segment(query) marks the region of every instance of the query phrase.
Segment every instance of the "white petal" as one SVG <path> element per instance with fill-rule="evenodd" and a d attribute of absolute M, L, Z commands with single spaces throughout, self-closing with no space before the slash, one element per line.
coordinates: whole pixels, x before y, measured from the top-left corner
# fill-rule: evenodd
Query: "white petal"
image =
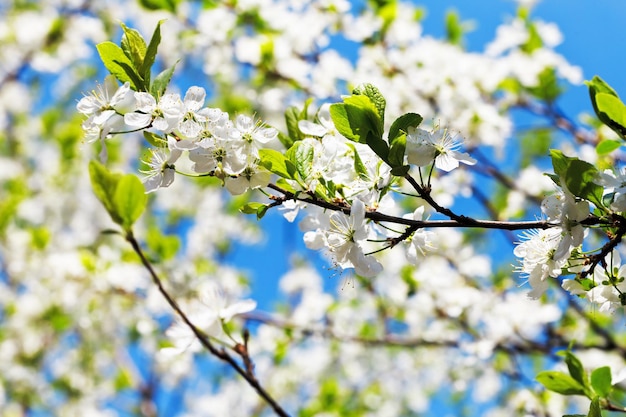
<path fill-rule="evenodd" d="M 300 120 L 298 123 L 298 127 L 301 132 L 307 135 L 318 137 L 322 137 L 329 131 L 325 127 L 307 120 Z"/>

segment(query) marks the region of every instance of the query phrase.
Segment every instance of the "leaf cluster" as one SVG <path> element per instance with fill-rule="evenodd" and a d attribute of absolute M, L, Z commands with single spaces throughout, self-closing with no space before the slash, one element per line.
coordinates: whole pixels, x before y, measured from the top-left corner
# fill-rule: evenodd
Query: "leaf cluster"
<path fill-rule="evenodd" d="M 163 21 L 159 21 L 148 44 L 137 30 L 128 27 L 122 23 L 123 35 L 119 46 L 110 41 L 102 42 L 96 46 L 101 59 L 106 69 L 122 83 L 128 82 L 133 90 L 149 92 L 155 97 L 159 97 L 163 95 L 175 70 L 176 64 L 160 73 L 152 80 L 151 72 L 156 59 L 158 47 L 161 41 L 161 35 L 160 28 Z"/>

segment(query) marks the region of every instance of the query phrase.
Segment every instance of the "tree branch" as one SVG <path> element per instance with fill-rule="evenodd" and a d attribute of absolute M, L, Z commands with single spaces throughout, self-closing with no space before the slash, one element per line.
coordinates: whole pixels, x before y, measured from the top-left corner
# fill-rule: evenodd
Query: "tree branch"
<path fill-rule="evenodd" d="M 278 416 L 285 417 L 290 416 L 260 384 L 252 372 L 252 367 L 246 350 L 246 356 L 242 355 L 247 369 L 242 368 L 236 360 L 223 349 L 218 349 L 212 344 L 207 335 L 194 325 L 173 298 L 164 287 L 160 278 L 143 252 L 138 242 L 130 230 L 126 235 L 126 239 L 131 245 L 136 254 L 138 255 L 142 263 L 149 273 L 154 283 L 169 305 L 192 331 L 204 348 L 206 348 L 210 353 L 228 364 L 239 374 L 244 378 L 247 382 L 257 393 L 274 411 Z"/>

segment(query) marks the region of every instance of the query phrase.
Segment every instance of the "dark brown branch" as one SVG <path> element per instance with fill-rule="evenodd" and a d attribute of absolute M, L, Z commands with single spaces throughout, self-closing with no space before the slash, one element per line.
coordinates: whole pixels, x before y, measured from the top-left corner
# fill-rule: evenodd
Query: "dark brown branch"
<path fill-rule="evenodd" d="M 557 224 L 553 224 L 546 221 L 510 221 L 478 220 L 464 216 L 456 215 L 452 213 L 454 219 L 450 220 L 416 220 L 393 216 L 373 211 L 370 211 L 365 213 L 366 218 L 376 222 L 386 222 L 410 226 L 413 232 L 419 229 L 426 228 L 478 228 L 504 230 L 512 230 L 546 229 L 558 226 Z M 312 194 L 306 194 L 298 196 L 274 184 L 270 183 L 268 187 L 284 195 L 284 197 L 272 197 L 273 200 L 283 202 L 289 200 L 293 200 L 298 201 L 334 211 L 338 211 L 348 215 L 350 214 L 350 206 L 344 203 L 334 203 L 319 199 Z M 451 212 L 447 209 L 437 206 L 444 212 L 441 213 L 447 215 Z M 587 224 L 595 224 L 591 218 Z"/>

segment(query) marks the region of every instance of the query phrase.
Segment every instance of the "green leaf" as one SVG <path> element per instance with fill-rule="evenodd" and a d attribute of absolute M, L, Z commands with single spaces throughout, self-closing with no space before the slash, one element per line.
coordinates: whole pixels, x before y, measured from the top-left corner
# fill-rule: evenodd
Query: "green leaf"
<path fill-rule="evenodd" d="M 344 99 L 344 103 L 338 103 L 331 105 L 330 109 L 331 117 L 338 131 L 348 139 L 361 143 L 367 143 L 370 135 L 377 139 L 382 139 L 383 129 L 382 120 L 374 103 L 365 95 L 353 95 Z"/>
<path fill-rule="evenodd" d="M 400 136 L 403 133 L 408 133 L 408 127 L 418 127 L 423 120 L 422 116 L 416 113 L 406 113 L 395 120 L 392 124 L 390 128 L 388 138 L 390 143 L 393 143 L 396 137 Z"/>
<path fill-rule="evenodd" d="M 396 137 L 393 141 L 390 147 L 388 157 L 389 161 L 389 165 L 393 168 L 404 165 L 404 160 L 406 145 L 406 136 L 407 135 L 403 134 Z"/>
<path fill-rule="evenodd" d="M 271 172 L 287 179 L 295 179 L 295 175 L 297 171 L 293 163 L 284 156 L 281 152 L 271 149 L 260 149 L 259 154 L 260 160 L 259 164 Z"/>
<path fill-rule="evenodd" d="M 596 167 L 589 163 L 578 159 L 575 159 L 571 161 L 566 174 L 565 181 L 566 186 L 572 194 L 583 199 L 594 203 L 598 208 L 603 207 L 602 199 L 604 188 L 596 183 L 600 176 L 599 172 Z"/>
<path fill-rule="evenodd" d="M 568 368 L 570 374 L 580 385 L 584 387 L 588 386 L 588 381 L 586 373 L 581 362 L 572 352 L 568 350 L 563 353 L 565 357 L 565 361 Z"/>
<path fill-rule="evenodd" d="M 119 392 L 120 391 L 130 388 L 132 388 L 133 384 L 132 375 L 126 368 L 121 368 L 115 378 L 114 385 L 115 390 Z"/>
<path fill-rule="evenodd" d="M 576 158 L 567 157 L 560 150 L 550 150 L 554 173 L 558 176 L 560 184 L 564 184 L 571 193 L 575 196 L 593 203 L 599 208 L 604 206 L 602 200 L 603 188 L 595 183 L 598 179 L 600 174 L 596 167 L 589 163 Z"/>
<path fill-rule="evenodd" d="M 533 87 L 529 87 L 528 90 L 533 96 L 539 99 L 550 103 L 555 101 L 563 91 L 563 90 L 559 84 L 559 78 L 556 69 L 549 66 L 539 73 L 538 78 L 538 84 Z"/>
<path fill-rule="evenodd" d="M 103 63 L 107 69 L 113 75 L 120 81 L 124 83 L 129 82 L 132 89 L 136 91 L 142 84 L 142 80 L 135 70 L 133 64 L 120 47 L 110 41 L 99 43 L 96 47 Z"/>
<path fill-rule="evenodd" d="M 600 77 L 596 75 L 589 81 L 585 81 L 585 83 L 589 88 L 591 93 L 593 92 L 594 94 L 599 93 L 606 93 L 618 97 L 617 92 L 607 83 Z"/>
<path fill-rule="evenodd" d="M 450 44 L 457 45 L 462 45 L 464 32 L 463 27 L 458 12 L 455 10 L 451 10 L 446 13 L 445 21 L 446 29 L 446 37 Z"/>
<path fill-rule="evenodd" d="M 546 389 L 565 395 L 586 395 L 582 385 L 569 375 L 556 371 L 544 371 L 537 374 L 536 380 L 542 384 Z"/>
<path fill-rule="evenodd" d="M 588 417 L 602 417 L 601 409 L 600 405 L 599 398 L 595 397 L 591 402 L 589 412 L 587 416 Z"/>
<path fill-rule="evenodd" d="M 285 112 L 285 119 L 288 135 L 283 139 L 280 140 L 286 148 L 290 148 L 295 141 L 303 139 L 305 136 L 300 130 L 298 124 L 299 120 L 306 120 L 308 115 L 308 108 L 313 99 L 310 98 L 306 100 L 302 109 L 291 105 Z"/>
<path fill-rule="evenodd" d="M 170 81 L 172 77 L 178 61 L 174 65 L 158 74 L 154 79 L 150 88 L 150 93 L 157 99 L 163 96 Z"/>
<path fill-rule="evenodd" d="M 296 194 L 296 191 L 292 184 L 288 182 L 285 178 L 278 178 L 276 182 L 276 185 L 280 187 L 284 190 L 293 194 Z"/>
<path fill-rule="evenodd" d="M 115 207 L 114 198 L 117 186 L 122 176 L 121 174 L 115 174 L 111 173 L 100 163 L 96 161 L 91 161 L 89 165 L 89 172 L 93 190 L 97 197 L 102 203 L 109 214 L 115 223 L 119 224 L 123 223 L 121 217 L 118 215 Z"/>
<path fill-rule="evenodd" d="M 366 143 L 381 159 L 390 165 L 388 158 L 389 154 L 389 145 L 382 138 L 373 136 L 372 134 L 368 135 Z"/>
<path fill-rule="evenodd" d="M 259 207 L 264 206 L 265 204 L 258 202 L 251 202 L 245 204 L 239 208 L 239 211 L 245 214 L 256 214 Z"/>
<path fill-rule="evenodd" d="M 397 166 L 391 169 L 391 171 L 390 171 L 392 175 L 400 177 L 404 177 L 409 171 L 411 166 L 407 165 L 403 165 L 405 166 Z"/>
<path fill-rule="evenodd" d="M 354 141 L 359 142 L 360 137 L 353 132 L 350 121 L 348 117 L 348 112 L 345 105 L 340 103 L 335 103 L 330 106 L 330 110 L 331 118 L 338 132 L 345 137 L 350 140 Z"/>
<path fill-rule="evenodd" d="M 285 120 L 288 134 L 287 138 L 290 143 L 285 143 L 285 141 L 280 141 L 288 148 L 290 148 L 296 140 L 302 139 L 304 135 L 302 133 L 299 129 L 298 124 L 300 117 L 300 112 L 298 108 L 294 106 L 291 106 L 285 110 Z"/>
<path fill-rule="evenodd" d="M 625 139 L 626 133 L 626 107 L 620 99 L 613 95 L 605 93 L 597 93 L 595 96 L 596 105 L 598 110 L 598 115 L 601 120 L 621 137 Z"/>
<path fill-rule="evenodd" d="M 306 180 L 310 177 L 312 170 L 314 154 L 314 147 L 308 142 L 298 141 L 286 152 L 286 156 L 294 165 L 301 179 Z"/>
<path fill-rule="evenodd" d="M 603 80 L 599 76 L 594 76 L 592 80 L 585 82 L 589 89 L 589 93 L 593 108 L 599 119 L 617 133 L 623 140 L 626 136 L 626 127 L 620 121 L 625 119 L 622 113 L 623 105 L 616 92 Z M 617 119 L 615 120 L 610 116 L 612 115 Z M 606 114 L 607 110 L 611 114 Z M 614 97 L 612 99 L 606 96 Z M 600 104 L 598 101 L 600 98 Z"/>
<path fill-rule="evenodd" d="M 353 153 L 354 157 L 354 167 L 355 171 L 360 178 L 364 180 L 369 180 L 369 175 L 368 171 L 359 155 L 355 146 L 350 143 L 346 143 L 351 149 Z"/>
<path fill-rule="evenodd" d="M 261 220 L 265 215 L 268 209 L 269 209 L 269 205 L 264 205 L 260 207 L 259 207 L 256 214 L 257 218 L 257 220 Z"/>
<path fill-rule="evenodd" d="M 120 23 L 124 32 L 121 41 L 121 47 L 125 54 L 131 61 L 135 70 L 137 70 L 139 75 L 142 77 L 143 73 L 141 70 L 146 52 L 146 44 L 141 34 L 137 30 L 127 27 L 124 23 Z"/>
<path fill-rule="evenodd" d="M 120 224 L 126 231 L 130 230 L 132 226 L 145 210 L 147 199 L 144 186 L 140 180 L 135 176 L 131 174 L 127 174 L 120 179 L 117 185 L 114 195 L 114 206 L 117 214 L 121 220 Z"/>
<path fill-rule="evenodd" d="M 609 395 L 612 389 L 612 379 L 611 370 L 609 366 L 605 366 L 595 369 L 591 374 L 591 385 L 594 390 L 598 396 L 605 398 Z"/>
<path fill-rule="evenodd" d="M 543 46 L 543 42 L 541 36 L 540 36 L 535 24 L 531 23 L 527 25 L 528 33 L 528 38 L 525 44 L 521 45 L 520 49 L 528 54 L 530 54 L 536 50 L 541 48 Z"/>
<path fill-rule="evenodd" d="M 152 36 L 149 44 L 145 52 L 143 63 L 139 69 L 140 74 L 142 75 L 144 80 L 147 85 L 150 85 L 151 69 L 156 59 L 157 51 L 158 47 L 160 43 L 161 39 L 160 27 L 164 20 L 160 20 L 157 24 Z"/>
<path fill-rule="evenodd" d="M 622 144 L 620 141 L 608 139 L 603 139 L 605 140 L 600 141 L 596 147 L 596 153 L 599 155 L 605 155 L 610 153 L 619 148 Z"/>
<path fill-rule="evenodd" d="M 143 132 L 144 139 L 153 146 L 157 147 L 164 148 L 168 146 L 167 140 L 159 135 L 156 134 L 145 130 Z"/>
<path fill-rule="evenodd" d="M 265 214 L 269 207 L 267 204 L 256 202 L 252 202 L 242 205 L 239 210 L 243 213 L 248 214 L 254 214 L 257 216 L 257 220 L 260 220 Z"/>
<path fill-rule="evenodd" d="M 566 156 L 559 150 L 553 150 L 555 149 L 549 151 L 551 156 L 554 173 L 560 178 L 565 176 L 569 163 L 570 159 Z"/>
<path fill-rule="evenodd" d="M 384 117 L 386 105 L 386 101 L 384 97 L 378 88 L 373 85 L 368 83 L 364 83 L 354 88 L 352 94 L 355 95 L 362 95 L 367 96 L 374 105 L 381 120 L 382 124 L 384 124 Z"/>
<path fill-rule="evenodd" d="M 177 6 L 180 0 L 140 0 L 139 2 L 141 6 L 149 10 L 165 10 L 175 14 Z"/>

